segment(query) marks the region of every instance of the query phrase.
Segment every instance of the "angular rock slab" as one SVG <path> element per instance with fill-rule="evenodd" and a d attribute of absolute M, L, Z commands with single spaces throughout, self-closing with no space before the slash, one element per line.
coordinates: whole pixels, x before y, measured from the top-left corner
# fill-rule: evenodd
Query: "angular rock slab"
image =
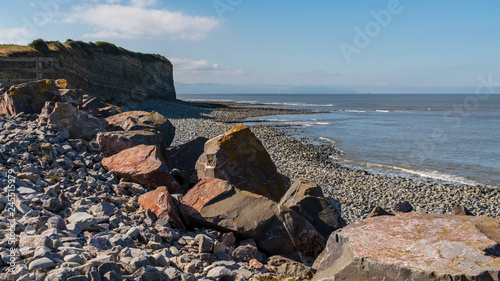
<path fill-rule="evenodd" d="M 101 101 L 96 97 L 94 97 L 88 100 L 85 100 L 81 108 L 86 111 L 95 116 L 104 117 L 104 118 L 112 116 L 123 112 L 123 109 L 114 105 L 109 104 Z"/>
<path fill-rule="evenodd" d="M 150 210 L 160 219 L 165 219 L 174 227 L 182 229 L 186 229 L 182 221 L 178 210 L 174 203 L 173 199 L 170 194 L 168 190 L 165 186 L 161 186 L 163 187 L 158 187 L 155 191 L 151 191 L 140 196 L 138 200 L 139 205 L 146 209 Z"/>
<path fill-rule="evenodd" d="M 198 137 L 198 138 L 176 147 L 171 147 L 166 150 L 166 159 L 167 163 L 170 168 L 176 168 L 182 171 L 186 171 L 195 170 L 195 166 L 197 161 L 204 151 L 204 146 L 208 139 L 203 137 Z"/>
<path fill-rule="evenodd" d="M 342 227 L 341 219 L 338 211 L 327 202 L 321 189 L 314 181 L 302 178 L 298 178 L 282 198 L 280 204 L 293 210 L 310 222 L 321 235 L 326 239 L 328 238 L 333 231 Z"/>
<path fill-rule="evenodd" d="M 49 127 L 55 131 L 68 133 L 71 139 L 79 139 L 92 140 L 97 134 L 97 133 L 105 131 L 106 123 L 102 120 L 95 117 L 79 109 L 68 103 L 56 102 L 47 102 L 39 117 L 39 123 L 46 122 Z"/>
<path fill-rule="evenodd" d="M 17 85 L 11 87 L 2 97 L 0 101 L 0 113 L 11 115 L 16 115 L 21 112 L 30 113 L 39 113 L 42 109 L 47 101 L 62 101 L 61 97 L 59 93 L 59 89 L 63 89 L 67 87 L 67 81 L 63 79 L 59 80 L 45 79 Z"/>
<path fill-rule="evenodd" d="M 247 238 L 254 238 L 260 250 L 270 255 L 278 254 L 287 256 L 306 262 L 313 262 L 324 248 L 326 241 L 307 220 L 285 206 L 281 206 L 269 198 L 246 191 L 240 190 L 225 180 L 210 178 L 205 178 L 185 194 L 179 206 L 179 210 L 187 222 L 194 226 L 203 226 L 216 228 L 223 232 L 233 232 Z"/>
<path fill-rule="evenodd" d="M 318 270 L 313 280 L 388 280 L 499 280 L 500 268 L 500 221 L 492 218 L 457 216 L 434 214 L 411 213 L 405 214 L 399 213 L 394 216 L 381 216 L 369 218 L 352 224 L 332 234 L 322 255 L 318 258 L 313 267 Z"/>
<path fill-rule="evenodd" d="M 270 156 L 260 141 L 251 131 L 249 128 L 243 125 L 237 125 L 225 133 L 206 142 L 203 153 L 198 160 L 196 166 L 197 174 L 199 179 L 210 178 L 217 178 L 226 180 L 240 189 L 264 196 L 278 202 L 285 193 L 285 184 L 272 161 Z"/>
<path fill-rule="evenodd" d="M 111 171 L 119 177 L 124 178 L 128 181 L 136 182 L 150 189 L 155 189 L 160 186 L 166 186 L 171 194 L 181 192 L 181 188 L 169 172 L 167 167 L 163 160 L 158 147 L 156 146 L 140 145 L 122 151 L 119 153 L 103 159 L 102 164 L 106 170 Z"/>
<path fill-rule="evenodd" d="M 136 111 L 126 111 L 106 118 L 106 120 L 111 127 L 115 129 L 122 129 L 126 131 L 150 129 L 154 129 L 160 132 L 166 145 L 166 146 L 170 146 L 175 136 L 175 128 L 167 118 L 160 114 L 156 112 Z"/>
<path fill-rule="evenodd" d="M 164 147 L 165 145 L 163 142 L 161 134 L 155 130 L 139 130 L 137 131 L 118 131 L 98 133 L 96 138 L 99 145 L 101 151 L 107 154 L 107 156 L 111 156 L 129 148 L 134 147 L 138 145 L 154 145 L 160 147 Z"/>

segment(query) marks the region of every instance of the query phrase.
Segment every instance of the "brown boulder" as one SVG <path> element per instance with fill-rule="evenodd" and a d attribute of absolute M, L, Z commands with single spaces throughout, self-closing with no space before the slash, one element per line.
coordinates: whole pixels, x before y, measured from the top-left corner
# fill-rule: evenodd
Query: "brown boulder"
<path fill-rule="evenodd" d="M 119 177 L 134 182 L 138 183 L 150 189 L 155 189 L 159 186 L 166 186 L 171 194 L 176 193 L 180 193 L 181 190 L 178 184 L 169 172 L 167 167 L 163 160 L 158 147 L 150 145 L 140 145 L 122 151 L 119 153 L 103 159 L 102 164 L 106 170 L 111 171 Z"/>
<path fill-rule="evenodd" d="M 87 100 L 85 100 L 82 106 L 82 109 L 86 111 L 95 116 L 104 117 L 104 118 L 112 116 L 123 112 L 123 109 L 114 105 L 109 104 L 101 101 L 96 97 L 94 97 Z"/>
<path fill-rule="evenodd" d="M 77 109 L 77 108 L 68 103 L 56 102 L 47 102 L 41 112 L 39 118 L 39 123 L 46 123 L 49 128 L 56 131 L 69 133 L 70 138 L 79 139 L 91 140 L 95 137 L 97 133 L 105 131 L 106 122 L 102 120 Z"/>
<path fill-rule="evenodd" d="M 175 128 L 167 118 L 160 114 L 156 112 L 134 111 L 126 111 L 106 118 L 106 120 L 110 126 L 116 130 L 121 129 L 126 131 L 135 130 L 154 129 L 160 132 L 166 145 L 170 146 L 174 138 L 175 134 Z"/>
<path fill-rule="evenodd" d="M 372 217 L 383 216 L 385 215 L 391 216 L 395 215 L 389 212 L 388 212 L 384 209 L 382 207 L 376 206 L 370 213 L 367 217 L 367 218 Z"/>
<path fill-rule="evenodd" d="M 139 205 L 146 209 L 148 209 L 155 214 L 157 218 L 167 220 L 171 226 L 181 229 L 186 229 L 181 219 L 177 208 L 174 203 L 173 199 L 170 194 L 168 190 L 165 186 L 161 186 L 154 191 L 149 192 L 140 196 L 138 200 Z"/>
<path fill-rule="evenodd" d="M 30 113 L 39 113 L 42 109 L 47 101 L 62 101 L 59 91 L 66 84 L 65 80 L 57 80 L 48 79 L 44 80 L 40 80 L 13 86 L 3 95 L 0 101 L 0 113 L 12 115 L 16 115 L 21 112 Z"/>
<path fill-rule="evenodd" d="M 266 197 L 238 189 L 227 181 L 213 178 L 206 178 L 201 181 L 182 198 L 179 209 L 186 222 L 195 226 L 203 226 L 216 228 L 223 232 L 232 232 L 243 237 L 255 239 L 258 247 L 264 252 L 270 255 L 279 254 L 284 255 L 307 262 L 312 262 L 321 253 L 327 241 L 320 235 L 308 221 L 290 209 L 275 202 Z"/>
<path fill-rule="evenodd" d="M 82 90 L 78 89 L 59 89 L 59 93 L 62 101 L 65 102 L 69 103 L 75 106 L 79 106 L 82 105 L 83 101 L 84 92 Z"/>
<path fill-rule="evenodd" d="M 298 178 L 282 198 L 280 204 L 291 209 L 309 221 L 323 237 L 328 238 L 333 231 L 342 227 L 341 219 L 338 211 L 329 204 L 325 199 L 322 190 L 314 181 L 302 178 Z"/>
<path fill-rule="evenodd" d="M 248 127 L 242 125 L 238 125 L 225 133 L 206 142 L 203 153 L 197 161 L 196 167 L 198 179 L 211 178 L 217 178 L 226 180 L 240 189 L 264 196 L 278 202 L 285 193 L 285 184 L 282 178 L 264 147 Z"/>
<path fill-rule="evenodd" d="M 474 214 L 468 210 L 465 206 L 458 205 L 454 205 L 452 209 L 452 214 L 455 215 L 470 216 L 474 216 Z"/>
<path fill-rule="evenodd" d="M 361 280 L 493 280 L 498 280 L 500 272 L 500 253 L 499 249 L 500 235 L 500 221 L 491 218 L 434 214 L 410 213 L 399 213 L 394 216 L 380 216 L 366 219 L 352 224 L 332 234 L 322 255 L 315 263 L 313 267 L 318 270 L 313 280 Z"/>
<path fill-rule="evenodd" d="M 154 145 L 162 148 L 165 146 L 162 139 L 161 135 L 157 131 L 153 130 L 142 130 L 138 131 L 120 131 L 106 132 L 98 133 L 96 138 L 99 145 L 101 151 L 107 154 L 107 156 L 111 156 L 124 150 L 141 144 L 146 145 Z"/>

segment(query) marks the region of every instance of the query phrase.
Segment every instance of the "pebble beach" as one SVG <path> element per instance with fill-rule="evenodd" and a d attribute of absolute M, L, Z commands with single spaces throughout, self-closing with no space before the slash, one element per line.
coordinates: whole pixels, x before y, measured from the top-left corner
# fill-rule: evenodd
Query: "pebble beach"
<path fill-rule="evenodd" d="M 476 215 L 500 218 L 500 209 L 498 205 L 500 194 L 499 190 L 475 186 L 443 184 L 422 179 L 414 179 L 373 174 L 364 170 L 347 167 L 335 162 L 331 156 L 339 156 L 339 150 L 331 145 L 318 145 L 310 143 L 307 139 L 295 139 L 288 133 L 295 128 L 264 125 L 251 126 L 251 129 L 262 142 L 270 154 L 277 167 L 279 172 L 289 177 L 292 181 L 299 177 L 313 179 L 321 186 L 326 197 L 334 199 L 341 203 L 342 217 L 348 224 L 363 219 L 376 205 L 393 212 L 395 203 L 407 200 L 417 212 L 445 214 L 450 213 L 454 205 L 462 205 Z M 155 110 L 168 118 L 176 128 L 176 135 L 172 145 L 179 145 L 198 137 L 212 138 L 223 133 L 237 124 L 244 123 L 246 118 L 280 114 L 304 114 L 308 112 L 271 108 L 248 108 L 236 103 L 211 103 L 171 102 L 156 100 L 143 103 L 129 103 L 123 107 L 128 110 Z"/>

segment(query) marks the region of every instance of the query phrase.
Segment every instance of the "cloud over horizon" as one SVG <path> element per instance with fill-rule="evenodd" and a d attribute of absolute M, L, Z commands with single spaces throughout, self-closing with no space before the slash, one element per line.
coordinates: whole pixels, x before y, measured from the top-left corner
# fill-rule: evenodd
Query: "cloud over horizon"
<path fill-rule="evenodd" d="M 184 14 L 183 12 L 174 12 L 164 9 L 155 9 L 150 7 L 158 2 L 155 0 L 131 0 L 129 5 L 117 4 L 110 4 L 109 0 L 104 4 L 91 4 L 80 6 L 73 6 L 70 14 L 66 16 L 64 22 L 69 23 L 79 23 L 90 27 L 93 31 L 82 35 L 87 38 L 101 38 L 134 39 L 147 37 L 166 36 L 173 40 L 201 41 L 205 39 L 208 33 L 220 25 L 220 21 L 213 17 L 196 16 Z"/>
<path fill-rule="evenodd" d="M 222 67 L 217 63 L 212 63 L 206 60 L 194 60 L 190 58 L 170 58 L 171 63 L 173 64 L 174 70 L 174 74 L 177 82 L 192 83 L 199 82 L 198 78 L 204 78 L 201 80 L 207 81 L 211 81 L 217 77 L 221 77 L 230 76 L 235 77 L 244 74 L 241 69 L 231 69 Z"/>

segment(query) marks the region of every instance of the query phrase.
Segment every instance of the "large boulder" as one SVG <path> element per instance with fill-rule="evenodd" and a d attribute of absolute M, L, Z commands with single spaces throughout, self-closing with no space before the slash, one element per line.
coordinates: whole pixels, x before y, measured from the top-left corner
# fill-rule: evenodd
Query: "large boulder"
<path fill-rule="evenodd" d="M 144 209 L 148 209 L 156 215 L 160 219 L 164 219 L 168 221 L 171 226 L 182 229 L 186 229 L 181 219 L 177 208 L 174 203 L 173 199 L 168 190 L 165 186 L 161 186 L 155 190 L 144 194 L 139 197 L 138 202 Z"/>
<path fill-rule="evenodd" d="M 156 112 L 134 111 L 129 111 L 121 113 L 106 118 L 106 120 L 110 126 L 116 130 L 121 129 L 127 131 L 135 130 L 154 129 L 160 132 L 166 145 L 170 146 L 174 138 L 175 134 L 175 128 L 167 118 L 160 114 Z"/>
<path fill-rule="evenodd" d="M 199 137 L 179 146 L 171 147 L 166 150 L 166 159 L 167 163 L 170 168 L 175 168 L 180 170 L 187 171 L 195 170 L 195 166 L 198 159 L 204 152 L 204 146 L 208 139 L 203 137 Z"/>
<path fill-rule="evenodd" d="M 164 149 L 165 144 L 163 142 L 162 136 L 158 131 L 149 129 L 151 130 L 127 131 L 121 131 L 105 132 L 97 134 L 97 142 L 102 152 L 104 152 L 107 156 L 111 156 L 129 148 L 139 145 L 154 145 Z"/>
<path fill-rule="evenodd" d="M 109 104 L 103 102 L 96 97 L 93 97 L 83 101 L 83 106 L 82 104 L 81 109 L 86 111 L 95 116 L 100 117 L 104 117 L 104 118 L 112 116 L 123 112 L 123 109 L 114 105 Z"/>
<path fill-rule="evenodd" d="M 103 132 L 106 128 L 106 124 L 104 120 L 95 117 L 83 111 L 68 103 L 58 102 L 46 102 L 45 106 L 39 116 L 39 124 L 44 123 L 51 129 L 56 131 L 69 133 L 70 138 L 79 139 L 92 140 L 99 132 Z"/>
<path fill-rule="evenodd" d="M 264 252 L 269 255 L 279 254 L 307 262 L 312 262 L 321 253 L 327 241 L 320 235 L 308 221 L 289 208 L 280 205 L 269 198 L 246 191 L 240 190 L 226 180 L 207 178 L 201 181 L 186 193 L 179 206 L 179 210 L 187 222 L 194 226 L 203 226 L 216 228 L 223 232 L 233 232 L 242 237 L 255 239 L 258 247 Z"/>
<path fill-rule="evenodd" d="M 102 159 L 102 165 L 106 170 L 111 171 L 119 177 L 134 182 L 138 183 L 150 189 L 155 189 L 160 186 L 166 186 L 171 194 L 181 192 L 180 186 L 178 184 L 169 172 L 166 164 L 164 163 L 163 158 L 160 153 L 160 149 L 156 146 L 150 145 L 140 145 L 122 151 L 112 156 Z"/>
<path fill-rule="evenodd" d="M 342 221 L 338 210 L 331 206 L 325 199 L 322 190 L 314 181 L 302 178 L 298 178 L 282 198 L 280 204 L 293 210 L 311 223 L 326 240 L 333 231 L 342 227 Z"/>
<path fill-rule="evenodd" d="M 217 178 L 226 180 L 240 189 L 264 196 L 278 202 L 285 193 L 286 189 L 285 184 L 281 176 L 277 171 L 276 167 L 262 144 L 252 132 L 249 128 L 243 125 L 238 125 L 225 133 L 206 142 L 203 153 L 197 162 L 196 167 L 198 179 L 211 178 Z"/>
<path fill-rule="evenodd" d="M 499 280 L 500 268 L 500 221 L 492 218 L 415 213 L 399 213 L 394 216 L 379 216 L 366 219 L 352 224 L 332 234 L 323 253 L 313 266 L 318 270 L 313 280 L 361 280 L 388 280 Z"/>
<path fill-rule="evenodd" d="M 12 115 L 16 115 L 21 112 L 30 113 L 39 113 L 42 109 L 47 101 L 63 101 L 58 90 L 67 88 L 67 81 L 63 79 L 59 80 L 47 79 L 45 80 L 40 80 L 13 86 L 3 95 L 0 101 L 0 113 Z"/>

